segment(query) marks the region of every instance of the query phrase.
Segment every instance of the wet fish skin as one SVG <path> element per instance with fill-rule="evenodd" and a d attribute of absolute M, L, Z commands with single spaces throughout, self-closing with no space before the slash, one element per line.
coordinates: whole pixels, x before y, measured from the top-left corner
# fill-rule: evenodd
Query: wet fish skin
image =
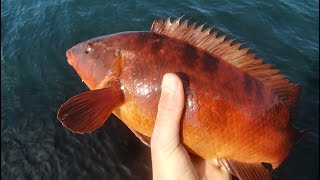
<path fill-rule="evenodd" d="M 113 111 L 127 126 L 146 136 L 151 136 L 161 90 L 161 80 L 164 74 L 171 72 L 176 73 L 182 79 L 186 93 L 186 108 L 182 123 L 182 141 L 189 151 L 207 159 L 225 157 L 247 163 L 268 162 L 275 168 L 284 160 L 295 141 L 295 131 L 288 122 L 289 112 L 285 105 L 273 94 L 269 88 L 247 74 L 227 63 L 214 58 L 209 54 L 202 50 L 192 46 L 187 43 L 150 32 L 126 32 L 93 39 L 79 45 L 70 50 L 79 59 L 75 61 L 87 61 L 83 69 L 79 69 L 81 62 L 75 68 L 91 89 L 104 88 L 103 79 L 119 79 L 124 88 L 125 100 L 121 106 Z M 83 53 L 81 49 L 85 49 L 86 44 L 90 44 L 94 50 L 90 55 Z M 92 68 L 94 76 L 86 76 Z"/>

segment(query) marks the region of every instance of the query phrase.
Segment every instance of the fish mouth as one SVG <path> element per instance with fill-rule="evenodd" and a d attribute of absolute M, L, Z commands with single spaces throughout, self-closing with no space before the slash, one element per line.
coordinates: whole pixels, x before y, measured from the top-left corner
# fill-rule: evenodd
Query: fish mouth
<path fill-rule="evenodd" d="M 71 50 L 70 49 L 66 51 L 67 62 L 72 66 L 74 65 L 74 59 L 73 59 Z"/>

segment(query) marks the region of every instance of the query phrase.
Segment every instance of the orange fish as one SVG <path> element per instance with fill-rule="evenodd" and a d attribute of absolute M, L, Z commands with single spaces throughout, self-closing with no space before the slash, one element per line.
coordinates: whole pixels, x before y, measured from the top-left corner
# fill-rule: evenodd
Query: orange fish
<path fill-rule="evenodd" d="M 241 179 L 271 179 L 270 172 L 261 163 L 269 163 L 274 170 L 285 160 L 293 146 L 303 135 L 305 131 L 297 132 L 291 124 L 300 94 L 300 85 L 292 84 L 276 69 L 271 69 L 271 65 L 262 63 L 262 59 L 256 59 L 254 54 L 248 54 L 248 48 L 239 49 L 242 44 L 231 44 L 234 40 L 225 40 L 226 35 L 217 36 L 218 31 L 210 33 L 212 28 L 204 29 L 202 25 L 196 27 L 195 23 L 188 25 L 188 20 L 181 22 L 181 17 L 171 22 L 169 17 L 166 21 L 160 19 L 153 22 L 150 32 L 125 32 L 94 38 L 78 44 L 67 51 L 68 63 L 74 68 L 91 91 L 84 92 L 73 97 L 61 106 L 58 113 L 58 118 L 64 126 L 73 132 L 81 134 L 91 132 L 102 126 L 110 114 L 114 114 L 128 126 L 146 144 L 151 136 L 157 112 L 157 107 L 161 91 L 161 83 L 163 75 L 167 73 L 176 73 L 182 80 L 185 92 L 185 112 L 182 117 L 181 134 L 181 140 L 188 152 L 208 160 L 217 158 L 219 163 L 227 168 L 229 172 Z"/>

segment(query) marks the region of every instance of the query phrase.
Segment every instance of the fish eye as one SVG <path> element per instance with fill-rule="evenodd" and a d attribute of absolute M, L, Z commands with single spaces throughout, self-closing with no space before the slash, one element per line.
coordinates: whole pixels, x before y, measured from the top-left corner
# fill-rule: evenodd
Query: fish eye
<path fill-rule="evenodd" d="M 86 44 L 84 49 L 86 54 L 89 54 L 93 49 L 93 44 L 91 43 L 87 43 L 89 44 Z"/>

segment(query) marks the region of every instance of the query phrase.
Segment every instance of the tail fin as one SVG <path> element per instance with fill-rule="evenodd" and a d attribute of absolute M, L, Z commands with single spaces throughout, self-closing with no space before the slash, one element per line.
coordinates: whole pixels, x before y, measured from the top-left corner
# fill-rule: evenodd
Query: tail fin
<path fill-rule="evenodd" d="M 299 84 L 292 85 L 288 87 L 288 92 L 290 92 L 290 93 L 286 95 L 283 99 L 287 106 L 288 106 L 290 114 L 290 118 L 292 122 L 294 120 L 296 119 L 298 115 L 297 111 L 297 107 L 299 103 L 300 96 L 301 90 L 301 85 Z"/>

